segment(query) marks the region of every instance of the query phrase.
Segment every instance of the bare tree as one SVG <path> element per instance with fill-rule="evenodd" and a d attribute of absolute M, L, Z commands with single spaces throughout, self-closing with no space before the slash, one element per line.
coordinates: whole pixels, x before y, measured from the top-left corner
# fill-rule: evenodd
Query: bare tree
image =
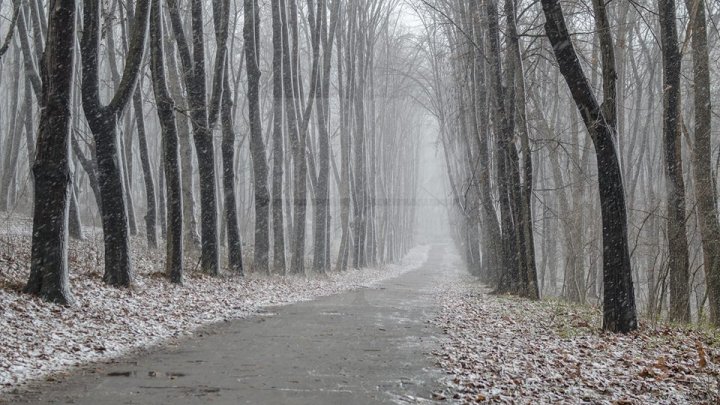
<path fill-rule="evenodd" d="M 152 0 L 152 7 L 150 29 L 151 69 L 158 116 L 162 130 L 163 160 L 168 211 L 167 216 L 168 220 L 166 242 L 166 274 L 173 283 L 183 283 L 183 244 L 184 240 L 183 225 L 183 207 L 179 158 L 179 139 L 176 125 L 174 101 L 167 88 L 165 76 L 165 61 L 162 41 L 163 37 L 161 0 Z"/>
<path fill-rule="evenodd" d="M 681 64 L 681 57 L 677 41 L 677 32 L 675 6 L 675 0 L 659 0 L 658 4 L 659 8 L 660 30 L 663 59 L 663 87 L 664 91 L 663 104 L 663 131 L 666 183 L 667 190 L 669 271 L 670 279 L 670 320 L 680 322 L 688 322 L 690 318 L 689 289 L 689 270 L 688 245 L 685 221 L 686 216 L 685 201 L 685 186 L 683 177 L 682 154 L 680 131 L 680 114 L 681 92 L 680 84 Z"/>
<path fill-rule="evenodd" d="M 693 170 L 695 190 L 698 206 L 699 219 L 704 259 L 704 266 L 707 282 L 707 294 L 709 299 L 710 321 L 715 325 L 720 325 L 720 224 L 718 219 L 715 182 L 712 176 L 711 163 L 712 159 L 711 134 L 712 111 L 710 87 L 710 75 L 707 27 L 705 11 L 706 7 L 704 0 L 688 0 L 686 4 L 691 12 L 690 26 L 692 30 L 691 36 L 693 69 L 695 121 L 694 131 Z"/>
<path fill-rule="evenodd" d="M 132 281 L 132 269 L 129 248 L 128 222 L 125 189 L 118 147 L 117 130 L 118 117 L 134 92 L 136 82 L 141 65 L 145 44 L 150 6 L 146 1 L 137 3 L 132 36 L 122 78 L 113 98 L 107 105 L 103 105 L 100 100 L 99 60 L 100 38 L 100 21 L 101 5 L 98 0 L 90 0 L 84 3 L 84 33 L 81 40 L 82 68 L 82 103 L 87 121 L 95 139 L 97 162 L 98 182 L 102 200 L 101 207 L 105 247 L 105 273 L 103 278 L 106 283 L 116 286 L 129 286 Z"/>
<path fill-rule="evenodd" d="M 255 239 L 254 266 L 256 270 L 263 272 L 269 272 L 269 212 L 270 198 L 267 186 L 268 169 L 265 152 L 265 147 L 262 135 L 262 127 L 260 115 L 259 92 L 260 77 L 259 58 L 260 49 L 259 45 L 260 15 L 257 0 L 244 0 L 244 24 L 243 35 L 245 42 L 245 53 L 248 88 L 247 92 L 250 128 L 250 146 L 253 164 L 255 195 Z"/>
<path fill-rule="evenodd" d="M 559 1 L 555 0 L 541 0 L 546 19 L 545 28 L 561 73 L 564 77 L 579 111 L 591 136 L 596 152 L 603 230 L 603 277 L 604 283 L 603 328 L 613 332 L 629 332 L 637 328 L 637 323 L 634 292 L 628 244 L 627 217 L 623 182 L 618 158 L 615 148 L 615 129 L 607 119 L 596 99 L 581 66 L 570 37 Z"/>
<path fill-rule="evenodd" d="M 69 284 L 67 254 L 67 231 L 68 187 L 70 183 L 70 175 L 68 166 L 72 91 L 75 54 L 75 30 L 76 2 L 72 0 L 50 0 L 46 50 L 43 60 L 40 124 L 36 148 L 37 152 L 33 168 L 35 195 L 43 195 L 35 203 L 34 208 L 30 275 L 24 292 L 40 296 L 46 300 L 66 305 L 73 303 Z"/>
<path fill-rule="evenodd" d="M 216 275 L 220 272 L 219 261 L 218 240 L 215 162 L 213 139 L 209 123 L 208 110 L 214 110 L 218 107 L 208 104 L 206 82 L 203 4 L 202 0 L 191 0 L 192 54 L 183 28 L 177 0 L 168 0 L 168 9 L 177 47 L 180 57 L 187 96 L 187 101 L 200 174 L 201 232 L 201 267 L 204 273 Z M 219 97 L 212 97 L 211 102 L 219 104 Z M 222 80 L 222 75 L 215 75 L 214 81 Z M 223 48 L 216 52 L 226 52 Z M 211 86 L 215 88 L 219 85 L 215 83 Z"/>

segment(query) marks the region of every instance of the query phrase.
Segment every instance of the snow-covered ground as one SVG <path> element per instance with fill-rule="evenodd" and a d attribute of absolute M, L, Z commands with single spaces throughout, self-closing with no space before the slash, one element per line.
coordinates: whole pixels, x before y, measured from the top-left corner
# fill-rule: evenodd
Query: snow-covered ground
<path fill-rule="evenodd" d="M 457 275 L 460 281 L 444 287 L 437 295 L 441 305 L 441 314 L 435 323 L 447 336 L 440 350 L 435 353 L 440 366 L 447 372 L 447 390 L 435 394 L 435 398 L 466 403 L 482 402 L 538 404 L 543 403 L 656 404 L 720 404 L 720 337 L 717 330 L 693 330 L 665 325 L 652 326 L 644 324 L 638 332 L 627 335 L 604 334 L 600 329 L 602 312 L 594 308 L 576 306 L 556 301 L 531 301 L 513 297 L 488 295 L 486 290 L 468 276 Z"/>
<path fill-rule="evenodd" d="M 30 381 L 50 377 L 53 373 L 67 371 L 91 362 L 107 360 L 150 346 L 161 344 L 166 340 L 191 334 L 201 326 L 220 321 L 248 316 L 265 306 L 293 303 L 352 289 L 363 288 L 419 267 L 426 261 L 429 246 L 413 248 L 399 264 L 377 269 L 354 270 L 315 277 L 269 277 L 250 274 L 245 278 L 227 277 L 215 278 L 191 273 L 183 286 L 173 286 L 160 276 L 164 265 L 163 252 L 144 249 L 142 240 L 133 240 L 133 258 L 136 271 L 136 282 L 134 288 L 121 290 L 107 287 L 102 283 L 102 244 L 96 236 L 85 242 L 71 242 L 69 255 L 72 289 L 77 304 L 69 308 L 49 304 L 19 292 L 29 273 L 29 238 L 10 231 L 0 235 L 0 382 L 0 393 L 11 391 Z M 188 260 L 186 266 L 191 268 L 196 264 Z"/>

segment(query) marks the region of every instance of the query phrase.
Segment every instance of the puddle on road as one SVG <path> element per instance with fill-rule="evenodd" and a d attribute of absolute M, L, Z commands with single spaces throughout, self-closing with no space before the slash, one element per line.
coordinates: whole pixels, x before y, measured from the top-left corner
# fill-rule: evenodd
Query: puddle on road
<path fill-rule="evenodd" d="M 107 373 L 108 378 L 109 377 L 128 377 L 135 376 L 137 372 L 133 371 L 117 371 L 115 372 L 111 372 Z"/>
<path fill-rule="evenodd" d="M 166 372 L 162 373 L 155 371 L 149 371 L 147 374 L 148 377 L 156 378 L 162 376 L 169 377 L 167 378 L 173 379 L 187 376 L 185 373 L 177 372 Z M 115 372 L 110 372 L 105 375 L 108 377 L 133 377 L 137 376 L 137 371 L 113 371 Z"/>
<path fill-rule="evenodd" d="M 320 312 L 320 315 L 325 316 L 344 316 L 348 315 L 346 313 L 330 311 L 325 311 L 327 312 Z"/>

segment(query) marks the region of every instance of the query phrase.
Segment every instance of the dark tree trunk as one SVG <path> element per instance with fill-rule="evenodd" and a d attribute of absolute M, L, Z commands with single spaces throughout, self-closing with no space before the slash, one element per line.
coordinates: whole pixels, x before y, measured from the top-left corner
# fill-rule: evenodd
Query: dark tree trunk
<path fill-rule="evenodd" d="M 214 127 L 219 115 L 221 120 L 222 138 L 221 148 L 222 162 L 224 205 L 228 260 L 230 270 L 237 275 L 243 276 L 242 248 L 238 220 L 235 187 L 235 170 L 234 166 L 235 148 L 235 136 L 233 118 L 233 97 L 228 78 L 227 47 L 227 42 L 229 30 L 230 0 L 213 0 L 213 18 L 215 29 L 216 44 L 215 67 L 212 91 L 209 110 L 209 127 Z"/>
<path fill-rule="evenodd" d="M 208 107 L 206 89 L 206 75 L 205 64 L 203 7 L 202 0 L 192 0 L 191 4 L 192 48 L 192 55 L 182 28 L 182 23 L 176 0 L 167 0 L 173 29 L 183 68 L 183 73 L 187 91 L 187 96 L 198 164 L 200 181 L 201 229 L 201 268 L 204 273 L 218 275 L 220 271 L 219 264 L 216 189 L 215 163 L 213 139 L 208 120 Z"/>
<path fill-rule="evenodd" d="M 290 248 L 291 254 L 290 273 L 304 273 L 304 257 L 298 262 L 297 248 L 302 244 L 302 250 L 304 255 L 304 235 L 305 231 L 304 212 L 306 185 L 304 179 L 300 180 L 306 170 L 304 146 L 300 147 L 301 131 L 299 127 L 300 114 L 298 102 L 299 96 L 298 82 L 297 47 L 297 8 L 294 0 L 289 1 L 289 10 L 285 6 L 285 1 L 281 0 L 280 8 L 286 23 L 282 26 L 283 60 L 283 85 L 285 96 L 285 110 L 287 119 L 288 133 L 292 155 L 293 166 L 293 175 L 292 224 L 289 234 L 292 235 Z M 302 211 L 303 222 L 300 229 L 299 215 Z M 292 39 L 292 48 L 290 45 Z"/>
<path fill-rule="evenodd" d="M 40 124 L 36 149 L 37 154 L 33 168 L 34 182 L 34 195 L 44 197 L 35 199 L 31 256 L 31 270 L 25 292 L 39 296 L 48 301 L 68 305 L 73 301 L 69 284 L 67 254 L 68 187 L 70 183 L 69 164 L 69 137 L 71 118 L 72 82 L 74 69 L 76 4 L 74 0 L 50 0 L 48 30 L 43 66 Z"/>
<path fill-rule="evenodd" d="M 168 91 L 166 83 L 162 39 L 162 17 L 160 0 L 152 0 L 152 8 L 150 30 L 151 70 L 153 81 L 153 86 L 162 133 L 163 157 L 164 170 L 166 179 L 167 212 L 166 257 L 166 274 L 173 283 L 181 284 L 183 280 L 183 216 L 181 178 L 179 159 L 179 141 L 175 118 L 174 102 Z"/>
<path fill-rule="evenodd" d="M 84 3 L 84 30 L 81 43 L 83 80 L 82 87 L 82 102 L 88 124 L 95 138 L 99 190 L 102 198 L 101 206 L 105 251 L 105 272 L 103 278 L 106 283 L 115 286 L 129 286 L 132 282 L 132 270 L 129 247 L 128 222 L 122 171 L 116 133 L 118 116 L 132 95 L 141 65 L 147 31 L 150 3 L 141 2 L 137 3 L 138 11 L 133 25 L 134 29 L 123 75 L 118 88 L 112 100 L 106 107 L 100 103 L 99 66 L 100 30 L 100 2 L 96 0 L 89 0 Z"/>
<path fill-rule="evenodd" d="M 122 178 L 119 153 L 117 146 L 116 120 L 113 115 L 101 114 L 87 119 L 97 125 L 89 125 L 95 135 L 98 181 L 100 193 L 102 197 L 101 211 L 104 240 L 104 250 L 105 270 L 103 279 L 108 285 L 127 287 L 132 283 L 132 269 L 129 246 L 129 226 L 125 201 L 125 188 Z"/>
<path fill-rule="evenodd" d="M 475 101 L 474 106 L 477 126 L 475 143 L 477 150 L 478 169 L 477 178 L 479 190 L 481 208 L 480 212 L 483 236 L 482 250 L 483 254 L 483 273 L 486 281 L 496 285 L 498 276 L 501 272 L 502 258 L 502 252 L 500 227 L 498 223 L 496 210 L 492 200 L 490 160 L 489 145 L 490 141 L 487 86 L 485 40 L 482 30 L 482 14 L 474 2 L 470 6 L 470 11 L 473 16 L 473 23 L 476 57 L 474 66 L 473 79 L 475 91 L 474 97 Z"/>
<path fill-rule="evenodd" d="M 157 219 L 157 213 L 155 191 L 155 187 L 149 157 L 143 110 L 142 91 L 139 85 L 133 96 L 133 100 L 138 136 L 138 140 L 146 194 L 146 200 L 147 210 L 145 218 L 148 246 L 152 249 L 158 248 L 157 239 L 157 231 L 156 227 Z"/>
<path fill-rule="evenodd" d="M 596 27 L 600 44 L 600 52 L 602 64 L 602 79 L 604 99 L 601 107 L 608 125 L 615 129 L 617 128 L 617 75 L 615 67 L 614 42 L 612 38 L 612 34 L 604 0 L 593 0 L 593 9 L 595 16 Z"/>
<path fill-rule="evenodd" d="M 312 111 L 318 92 L 319 55 L 320 49 L 318 16 L 320 12 L 315 8 L 313 1 L 308 1 L 308 15 L 312 53 L 312 65 L 310 73 L 310 86 L 308 100 L 303 111 L 297 139 L 292 144 L 293 155 L 294 193 L 293 215 L 294 219 L 291 252 L 291 272 L 298 274 L 305 274 L 305 257 L 307 206 L 308 198 L 307 193 L 308 171 L 307 157 L 308 141 L 308 129 Z M 296 31 L 297 23 L 296 18 L 298 11 L 294 0 L 290 0 L 290 15 L 292 30 Z M 297 62 L 293 62 L 295 69 L 292 74 L 297 78 L 299 67 Z M 292 58 L 297 60 L 297 48 L 294 46 Z M 294 34 L 294 45 L 299 42 L 299 37 Z M 302 91 L 298 91 L 298 95 L 302 98 Z"/>
<path fill-rule="evenodd" d="M 518 237 L 514 213 L 513 201 L 515 173 L 513 169 L 514 158 L 518 156 L 511 139 L 514 135 L 514 120 L 507 108 L 514 108 L 514 92 L 509 93 L 512 97 L 506 97 L 506 89 L 502 82 L 503 76 L 500 58 L 500 49 L 498 11 L 495 0 L 489 0 L 486 4 L 488 20 L 488 30 L 490 49 L 490 61 L 492 84 L 494 90 L 495 112 L 494 122 L 497 136 L 497 167 L 498 185 L 500 197 L 500 212 L 503 265 L 498 287 L 498 292 L 517 292 L 520 284 L 520 257 L 521 253 L 517 245 Z"/>
<path fill-rule="evenodd" d="M 663 135 L 667 197 L 667 231 L 669 255 L 669 296 L 670 300 L 669 317 L 672 322 L 690 322 L 689 283 L 689 261 L 688 244 L 685 221 L 686 214 L 685 203 L 685 186 L 683 177 L 682 154 L 682 144 L 680 134 L 680 114 L 681 92 L 680 84 L 681 64 L 681 55 L 678 47 L 675 5 L 675 0 L 658 0 L 661 43 L 663 60 Z"/>
<path fill-rule="evenodd" d="M 532 210 L 533 172 L 532 159 L 529 141 L 529 132 L 527 124 L 526 103 L 527 103 L 524 73 L 519 38 L 515 21 L 517 12 L 515 0 L 506 0 L 506 8 L 508 31 L 509 53 L 515 69 L 514 76 L 508 76 L 508 84 L 516 87 L 515 101 L 517 125 L 521 139 L 523 165 L 517 168 L 519 173 L 516 180 L 518 184 L 517 208 L 519 220 L 520 247 L 524 249 L 521 253 L 524 258 L 523 262 L 524 266 L 520 269 L 523 282 L 522 291 L 523 295 L 531 299 L 538 299 L 540 295 L 538 285 L 534 243 Z M 520 171 L 522 175 L 522 189 L 520 185 Z"/>
<path fill-rule="evenodd" d="M 260 15 L 257 0 L 244 0 L 244 16 L 245 20 L 243 34 L 245 42 L 245 54 L 247 69 L 248 90 L 247 90 L 250 130 L 250 151 L 252 156 L 255 192 L 255 235 L 254 268 L 258 271 L 265 273 L 269 272 L 269 211 L 270 199 L 267 184 L 268 170 L 265 152 L 265 147 L 262 135 L 262 124 L 260 114 L 259 87 L 261 73 L 259 67 Z"/>
<path fill-rule="evenodd" d="M 313 269 L 318 272 L 325 272 L 329 267 L 330 258 L 327 254 L 329 247 L 327 243 L 329 236 L 329 196 L 330 154 L 330 136 L 328 128 L 328 121 L 330 86 L 330 79 L 332 56 L 332 50 L 337 24 L 340 4 L 340 0 L 335 0 L 330 21 L 330 29 L 328 33 L 327 20 L 325 13 L 325 0 L 320 0 L 318 5 L 320 24 L 320 34 L 324 53 L 322 71 L 321 97 L 317 104 L 317 118 L 319 130 L 319 157 L 318 178 L 316 192 L 315 211 L 314 256 Z"/>
<path fill-rule="evenodd" d="M 191 0 L 192 16 L 191 20 L 192 30 L 192 79 L 186 82 L 190 107 L 191 111 L 190 115 L 194 130 L 194 137 L 200 175 L 201 229 L 201 268 L 204 273 L 218 275 L 220 271 L 219 262 L 218 239 L 218 222 L 217 213 L 215 163 L 213 137 L 208 121 L 205 62 L 204 37 L 203 4 L 202 0 Z"/>
<path fill-rule="evenodd" d="M 637 326 L 635 301 L 629 250 L 628 246 L 627 215 L 622 177 L 614 140 L 615 130 L 609 123 L 595 97 L 584 73 L 568 32 L 560 4 L 558 0 L 541 0 L 546 19 L 545 28 L 561 72 L 564 77 L 594 143 L 597 162 L 603 233 L 603 284 L 604 290 L 603 313 L 603 329 L 623 333 L 635 330 Z"/>
<path fill-rule="evenodd" d="M 227 75 L 225 75 L 221 103 L 221 118 L 223 138 L 222 145 L 223 183 L 227 233 L 227 243 L 229 266 L 231 271 L 237 275 L 244 275 L 242 252 L 242 246 L 238 221 L 235 187 L 235 169 L 234 165 L 235 145 L 235 133 L 233 127 L 232 111 L 233 107 L 232 96 Z"/>
<path fill-rule="evenodd" d="M 200 250 L 200 239 L 197 221 L 195 214 L 194 169 L 189 119 L 187 113 L 176 115 L 176 125 L 180 143 L 180 160 L 182 176 L 184 231 L 185 246 Z M 176 108 L 183 112 L 188 110 L 187 104 L 178 71 L 174 48 L 169 41 L 163 43 L 165 54 L 165 61 L 167 65 L 167 82 L 170 93 L 175 102 Z"/>
<path fill-rule="evenodd" d="M 691 40 L 693 64 L 694 98 L 695 117 L 694 136 L 693 171 L 703 249 L 709 308 L 710 322 L 716 326 L 720 326 L 720 223 L 718 218 L 715 183 L 712 174 L 712 156 L 711 133 L 712 111 L 710 85 L 710 74 L 708 40 L 704 0 L 686 1 L 691 14 L 692 36 Z"/>
<path fill-rule="evenodd" d="M 273 76 L 273 129 L 272 140 L 273 144 L 272 195 L 272 218 L 273 240 L 273 271 L 284 275 L 286 271 L 285 237 L 283 206 L 283 164 L 284 160 L 283 139 L 283 37 L 282 30 L 283 22 L 281 18 L 284 3 L 279 0 L 272 0 L 272 6 Z"/>
<path fill-rule="evenodd" d="M 77 139 L 77 134 L 71 134 L 71 139 L 70 139 L 72 151 L 77 158 L 84 171 L 85 171 L 88 177 L 88 181 L 97 205 L 100 209 L 102 202 L 102 198 L 100 191 L 96 173 L 97 171 L 95 164 L 92 160 L 85 156 Z"/>

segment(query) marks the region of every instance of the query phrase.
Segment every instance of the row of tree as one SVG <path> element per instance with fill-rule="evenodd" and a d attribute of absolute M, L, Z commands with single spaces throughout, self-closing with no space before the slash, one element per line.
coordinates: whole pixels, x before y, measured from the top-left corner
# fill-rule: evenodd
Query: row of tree
<path fill-rule="evenodd" d="M 105 1 L 95 0 L 19 0 L 1 5 L 11 21 L 2 51 L 14 69 L 0 85 L 12 93 L 5 110 L 12 124 L 3 128 L 2 211 L 13 212 L 26 200 L 34 200 L 31 271 L 25 291 L 61 304 L 72 303 L 66 249 L 68 234 L 82 240 L 83 224 L 99 214 L 104 243 L 104 282 L 122 288 L 133 282 L 130 236 L 143 233 L 151 250 L 165 239 L 166 272 L 171 282 L 182 283 L 185 255 L 199 250 L 201 271 L 217 276 L 225 264 L 230 271 L 242 275 L 247 261 L 255 272 L 305 274 L 306 260 L 317 273 L 393 262 L 411 247 L 415 216 L 419 146 L 411 133 L 420 110 L 414 102 L 412 79 L 395 73 L 404 71 L 411 55 L 404 47 L 407 37 L 398 21 L 398 0 L 273 0 L 261 6 L 258 1 L 200 0 Z M 24 180 L 31 171 L 33 193 L 22 193 Z M 137 226 L 138 213 L 144 211 L 144 231 Z M 20 144 L 24 139 L 28 149 L 25 158 Z"/>
<path fill-rule="evenodd" d="M 702 0 L 643 2 L 593 0 L 592 4 L 560 4 L 559 0 L 542 0 L 539 4 L 514 0 L 504 0 L 500 11 L 496 1 L 424 0 L 417 6 L 423 9 L 428 66 L 425 75 L 431 112 L 438 118 L 447 167 L 447 177 L 454 200 L 453 221 L 457 226 L 456 240 L 463 248 L 469 269 L 499 290 L 533 298 L 543 295 L 561 295 L 574 302 L 603 301 L 605 329 L 624 332 L 636 329 L 636 298 L 654 319 L 665 307 L 670 321 L 689 322 L 692 308 L 699 318 L 720 325 L 720 280 L 716 169 L 717 139 L 711 136 L 713 91 L 711 57 L 717 53 L 720 32 L 706 30 L 720 18 L 718 7 Z"/>

